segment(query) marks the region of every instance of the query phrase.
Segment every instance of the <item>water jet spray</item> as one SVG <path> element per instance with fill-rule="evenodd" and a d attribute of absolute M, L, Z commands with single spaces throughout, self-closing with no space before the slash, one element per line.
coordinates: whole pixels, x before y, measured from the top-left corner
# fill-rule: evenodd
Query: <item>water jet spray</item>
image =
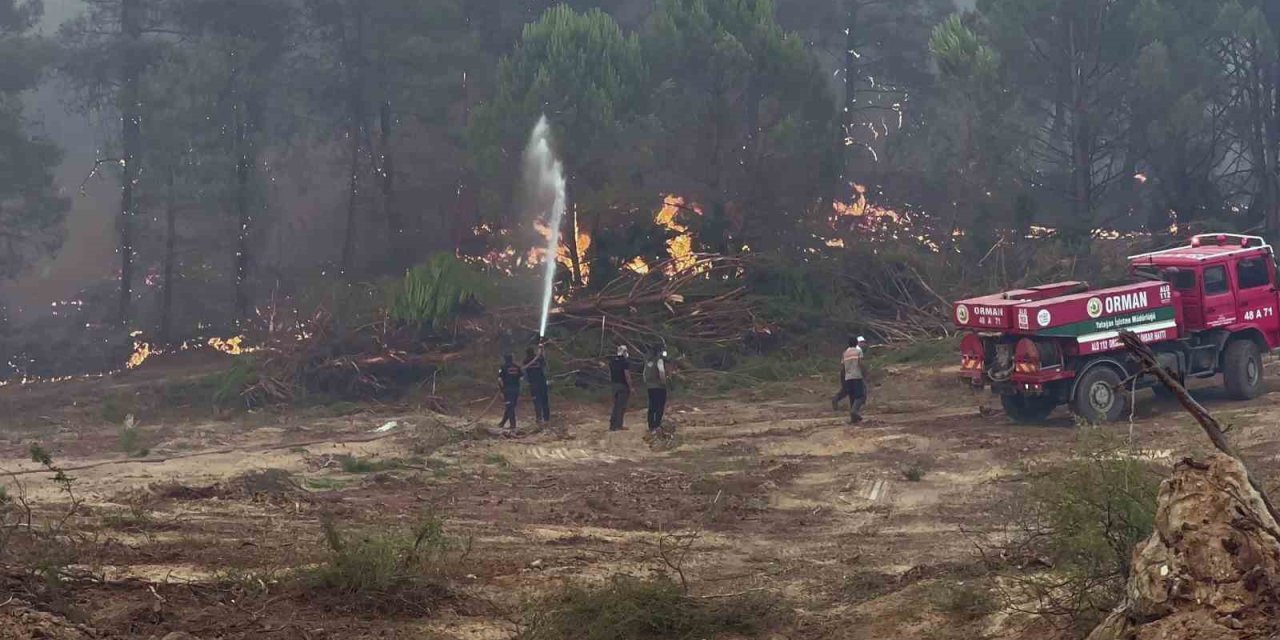
<path fill-rule="evenodd" d="M 560 241 L 560 229 L 566 206 L 566 185 L 562 163 L 556 159 L 551 146 L 550 127 L 544 114 L 535 126 L 524 154 L 524 186 L 536 211 L 546 217 L 548 227 L 547 248 L 545 256 L 545 269 L 538 336 L 540 341 L 545 338 L 553 292 Z"/>

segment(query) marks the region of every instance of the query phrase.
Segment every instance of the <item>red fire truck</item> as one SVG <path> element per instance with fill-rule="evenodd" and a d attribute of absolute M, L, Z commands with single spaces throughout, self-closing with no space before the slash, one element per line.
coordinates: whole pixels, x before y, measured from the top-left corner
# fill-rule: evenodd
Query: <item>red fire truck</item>
<path fill-rule="evenodd" d="M 1193 237 L 1189 245 L 1128 258 L 1133 284 L 1097 290 L 1082 282 L 1066 282 L 1015 290 L 961 301 L 952 305 L 955 324 L 966 331 L 961 344 L 961 376 L 976 388 L 988 387 L 1000 396 L 1006 413 L 1018 422 L 1043 422 L 1058 405 L 1066 404 L 1077 415 L 1093 423 L 1114 421 L 1127 414 L 1130 386 L 1140 389 L 1156 384 L 1149 376 L 1133 376 L 1141 369 L 1118 342 L 1121 329 L 1134 332 L 1155 351 L 1162 365 L 1183 380 L 1221 375 L 1228 395 L 1236 399 L 1252 399 L 1263 391 L 1263 356 L 1280 347 L 1280 291 L 1273 250 L 1261 237 L 1230 234 L 1209 234 Z"/>

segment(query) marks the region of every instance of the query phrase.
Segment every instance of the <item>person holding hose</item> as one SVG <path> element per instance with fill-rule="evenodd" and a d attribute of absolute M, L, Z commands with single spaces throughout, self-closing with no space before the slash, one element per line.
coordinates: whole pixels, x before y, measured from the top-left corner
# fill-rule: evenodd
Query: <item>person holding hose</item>
<path fill-rule="evenodd" d="M 613 405 L 610 420 L 609 431 L 615 431 L 624 430 L 624 418 L 631 391 L 629 367 L 629 353 L 627 345 L 618 345 L 616 355 L 608 358 L 608 363 L 613 394 Z"/>
<path fill-rule="evenodd" d="M 654 345 L 646 362 L 643 373 L 643 379 L 647 388 L 648 398 L 648 427 L 650 435 L 657 434 L 661 429 L 663 417 L 667 400 L 667 374 L 665 362 L 666 353 L 660 345 Z"/>
<path fill-rule="evenodd" d="M 524 374 L 528 384 L 535 411 L 535 420 L 542 425 L 550 421 L 549 402 L 549 391 L 546 370 L 546 360 L 543 345 L 539 344 L 536 350 L 531 347 L 526 350 L 526 358 L 523 366 Z"/>
<path fill-rule="evenodd" d="M 498 373 L 500 390 L 503 396 L 504 404 L 504 414 L 498 428 L 502 429 L 509 425 L 510 432 L 516 432 L 517 428 L 516 409 L 520 391 L 520 383 L 523 373 L 521 367 L 515 363 L 513 355 L 508 353 L 503 356 L 504 362 Z"/>

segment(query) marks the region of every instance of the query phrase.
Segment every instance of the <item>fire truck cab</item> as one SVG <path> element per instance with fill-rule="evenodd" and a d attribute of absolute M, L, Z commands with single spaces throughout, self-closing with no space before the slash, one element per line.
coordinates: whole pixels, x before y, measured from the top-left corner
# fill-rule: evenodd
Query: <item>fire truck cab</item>
<path fill-rule="evenodd" d="M 1230 234 L 1207 234 L 1194 237 L 1187 246 L 1131 256 L 1128 261 L 1133 284 L 1096 290 L 1081 282 L 1066 282 L 960 301 L 953 306 L 955 324 L 968 331 L 961 342 L 961 376 L 975 387 L 987 387 L 1000 396 L 1005 412 L 1018 422 L 1041 422 L 1061 403 L 1090 422 L 1114 421 L 1125 415 L 1132 390 L 1156 385 L 1154 378 L 1139 374 L 1141 367 L 1123 348 L 1118 338 L 1120 330 L 1132 331 L 1152 347 L 1163 366 L 1183 380 L 1221 375 L 1229 397 L 1248 400 L 1263 392 L 1263 356 L 1280 347 L 1280 286 L 1273 249 L 1261 237 Z"/>

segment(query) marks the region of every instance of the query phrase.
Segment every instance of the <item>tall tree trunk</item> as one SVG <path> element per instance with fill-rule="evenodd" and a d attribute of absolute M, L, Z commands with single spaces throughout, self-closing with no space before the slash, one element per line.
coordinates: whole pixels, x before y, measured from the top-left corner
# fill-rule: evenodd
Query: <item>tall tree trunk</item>
<path fill-rule="evenodd" d="M 1068 226 L 1069 240 L 1080 243 L 1080 250 L 1088 251 L 1087 239 L 1094 221 L 1093 136 L 1089 103 L 1090 99 L 1083 62 L 1087 44 L 1080 41 L 1083 36 L 1077 32 L 1078 25 L 1068 20 L 1066 26 L 1068 34 L 1069 60 L 1068 64 L 1070 95 L 1070 123 L 1069 132 L 1072 222 Z"/>
<path fill-rule="evenodd" d="M 353 267 L 355 240 L 356 213 L 359 189 L 360 158 L 362 133 L 353 125 L 349 128 L 350 162 L 348 203 L 341 260 L 341 274 L 345 277 L 350 273 Z"/>
<path fill-rule="evenodd" d="M 1266 159 L 1265 163 L 1269 197 L 1268 200 L 1267 227 L 1273 240 L 1280 240 L 1280 45 L 1277 45 L 1276 55 L 1267 61 L 1272 68 L 1263 81 L 1263 103 L 1264 111 L 1263 118 L 1265 133 Z"/>
<path fill-rule="evenodd" d="M 236 144 L 237 150 L 236 185 L 236 207 L 238 222 L 236 249 L 234 319 L 237 323 L 247 317 L 250 304 L 247 287 L 250 264 L 250 248 L 249 243 L 252 220 L 250 209 L 250 187 L 252 169 L 255 159 L 250 140 L 250 113 L 248 104 L 241 104 L 240 122 L 237 123 Z"/>
<path fill-rule="evenodd" d="M 347 85 L 347 104 L 348 132 L 351 155 L 347 217 L 340 271 L 345 275 L 349 274 L 354 265 L 354 258 L 358 196 L 360 187 L 360 155 L 367 130 L 365 114 L 365 43 L 364 0 L 356 0 L 351 4 L 353 25 L 352 44 L 347 44 L 345 29 L 343 35 L 345 66 L 348 74 Z"/>
<path fill-rule="evenodd" d="M 454 214 L 449 222 L 453 233 L 453 246 L 455 253 L 460 252 L 464 236 L 471 233 L 473 228 L 479 221 L 474 209 L 467 206 L 470 169 L 464 166 L 460 171 L 456 185 Z M 459 129 L 464 130 L 470 125 L 471 109 L 471 96 L 468 73 L 464 70 L 461 74 L 460 81 L 460 88 L 462 104 L 462 118 Z"/>
<path fill-rule="evenodd" d="M 845 0 L 845 43 L 843 73 L 843 103 L 839 134 L 840 164 L 837 196 L 844 197 L 850 193 L 852 155 L 850 145 L 856 125 L 857 101 L 857 83 L 861 74 L 857 50 L 859 21 L 859 0 Z"/>
<path fill-rule="evenodd" d="M 133 228 L 136 215 L 135 191 L 140 173 L 138 164 L 141 154 L 140 103 L 141 99 L 140 88 L 142 63 L 139 49 L 142 30 L 143 8 L 140 0 L 121 0 L 121 28 L 124 39 L 120 107 L 122 126 L 122 184 L 119 235 L 121 266 L 118 311 L 118 319 L 122 326 L 129 322 L 132 293 L 134 246 Z"/>
<path fill-rule="evenodd" d="M 160 340 L 162 344 L 170 344 L 172 340 L 172 307 L 176 253 L 176 212 L 175 189 L 175 168 L 170 166 L 167 177 L 166 192 L 166 225 L 162 288 L 160 328 Z"/>
<path fill-rule="evenodd" d="M 405 232 L 397 207 L 395 196 L 395 165 L 391 144 L 393 124 L 392 106 L 390 100 L 386 100 L 381 103 L 379 115 L 380 127 L 380 181 L 384 214 L 388 227 L 388 234 L 393 267 L 397 269 L 406 266 L 405 262 L 407 250 Z"/>

